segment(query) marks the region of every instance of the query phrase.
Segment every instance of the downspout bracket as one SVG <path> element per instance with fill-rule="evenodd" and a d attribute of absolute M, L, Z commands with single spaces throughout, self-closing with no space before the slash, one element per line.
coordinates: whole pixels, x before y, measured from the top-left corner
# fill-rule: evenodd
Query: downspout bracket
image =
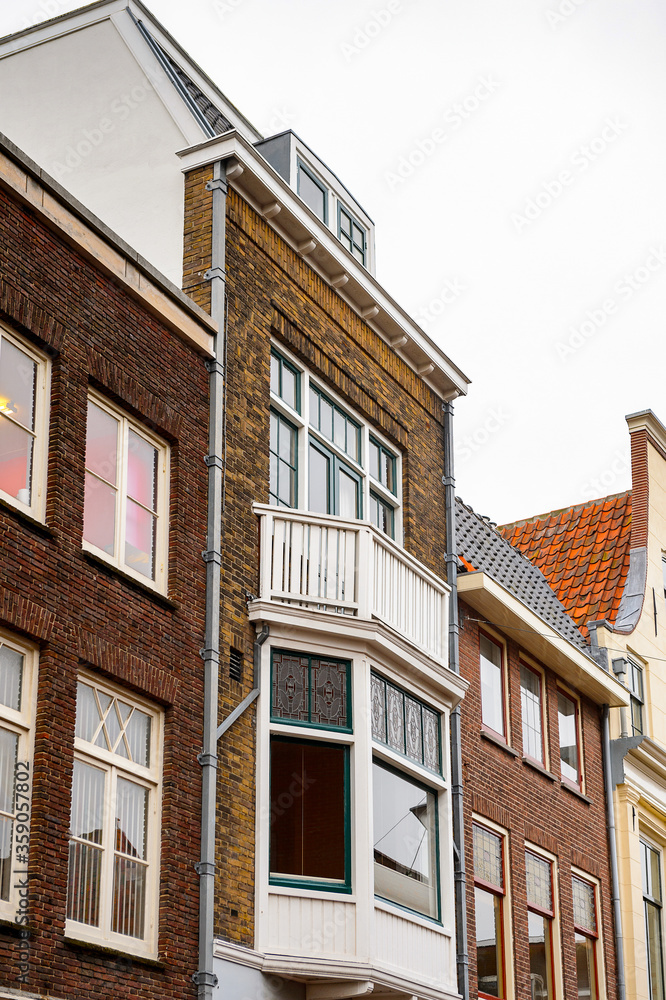
<path fill-rule="evenodd" d="M 191 977 L 195 985 L 200 986 L 205 986 L 214 988 L 218 986 L 219 980 L 216 974 L 208 972 L 195 972 Z"/>

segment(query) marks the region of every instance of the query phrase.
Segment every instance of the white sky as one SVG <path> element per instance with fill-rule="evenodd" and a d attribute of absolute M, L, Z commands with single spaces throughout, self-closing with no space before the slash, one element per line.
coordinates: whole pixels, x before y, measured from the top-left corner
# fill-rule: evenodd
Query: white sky
<path fill-rule="evenodd" d="M 666 182 L 666 59 L 666 5 L 653 0 L 279 0 L 147 0 L 153 13 L 258 129 L 268 134 L 290 127 L 335 171 L 376 222 L 377 275 L 385 286 L 472 380 L 468 396 L 456 403 L 456 491 L 477 510 L 502 523 L 630 487 L 626 414 L 650 407 L 666 424 Z M 0 36 L 81 5 L 67 0 L 5 0 L 0 6 Z"/>

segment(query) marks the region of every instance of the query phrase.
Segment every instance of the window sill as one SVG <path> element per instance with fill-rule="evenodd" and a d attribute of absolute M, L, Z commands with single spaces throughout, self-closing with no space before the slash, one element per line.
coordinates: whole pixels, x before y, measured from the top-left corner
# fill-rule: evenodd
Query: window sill
<path fill-rule="evenodd" d="M 527 756 L 523 756 L 522 760 L 525 765 L 533 769 L 552 782 L 557 782 L 557 777 L 545 768 L 536 760 Z"/>
<path fill-rule="evenodd" d="M 36 930 L 34 925 L 22 924 L 18 924 L 15 920 L 6 918 L 0 918 L 0 934 L 4 933 L 23 938 L 30 937 L 34 934 Z"/>
<path fill-rule="evenodd" d="M 587 796 L 578 789 L 564 781 L 560 781 L 561 788 L 562 788 L 575 797 L 579 799 L 588 805 L 593 805 L 593 800 Z"/>
<path fill-rule="evenodd" d="M 47 526 L 44 522 L 37 519 L 9 502 L 0 496 L 0 510 L 9 514 L 21 523 L 33 529 L 47 539 L 57 539 L 58 533 Z"/>
<path fill-rule="evenodd" d="M 481 738 L 487 740 L 501 749 L 509 755 L 515 758 L 520 756 L 518 752 L 499 737 L 487 730 L 482 728 L 480 732 Z"/>
<path fill-rule="evenodd" d="M 83 550 L 83 558 L 93 566 L 102 570 L 110 576 L 119 580 L 138 591 L 138 592 L 151 598 L 169 610 L 174 611 L 180 611 L 180 605 L 153 588 L 146 585 L 88 550 Z"/>
<path fill-rule="evenodd" d="M 127 951 L 112 947 L 106 946 L 89 941 L 65 935 L 65 944 L 72 949 L 82 949 L 94 952 L 99 954 L 122 958 L 132 963 L 137 962 L 153 968 L 165 971 L 167 970 L 167 963 L 161 960 L 147 957 L 129 950 Z"/>

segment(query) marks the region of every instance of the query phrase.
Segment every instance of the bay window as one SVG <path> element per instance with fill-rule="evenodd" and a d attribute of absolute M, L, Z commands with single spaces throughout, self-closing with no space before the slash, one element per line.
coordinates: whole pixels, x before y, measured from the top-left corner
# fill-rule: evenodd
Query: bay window
<path fill-rule="evenodd" d="M 67 912 L 67 933 L 71 936 L 104 943 L 140 954 L 152 954 L 156 949 L 159 842 L 159 796 L 161 713 L 129 694 L 86 676 L 79 681 L 77 691 L 75 754 L 72 789 Z"/>
<path fill-rule="evenodd" d="M 400 457 L 379 436 L 311 378 L 308 372 L 274 347 L 271 352 L 270 461 L 270 502 L 275 505 L 308 510 L 314 513 L 335 515 L 347 520 L 367 518 L 382 532 L 392 538 L 400 537 Z"/>
<path fill-rule="evenodd" d="M 48 409 L 49 364 L 45 356 L 11 333 L 0 323 L 0 494 L 13 505 L 43 521 L 45 511 Z"/>
<path fill-rule="evenodd" d="M 161 590 L 166 590 L 168 482 L 169 453 L 166 444 L 146 431 L 137 423 L 97 395 L 91 395 L 88 402 L 83 542 L 85 548 L 132 576 Z"/>

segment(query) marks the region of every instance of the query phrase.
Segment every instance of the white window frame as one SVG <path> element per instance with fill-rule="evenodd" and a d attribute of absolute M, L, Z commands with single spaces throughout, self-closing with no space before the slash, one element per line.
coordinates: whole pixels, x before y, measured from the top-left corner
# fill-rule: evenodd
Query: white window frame
<path fill-rule="evenodd" d="M 32 799 L 33 773 L 34 723 L 38 665 L 38 651 L 36 646 L 16 639 L 8 633 L 0 630 L 0 645 L 5 645 L 24 656 L 20 707 L 17 711 L 0 703 L 0 727 L 18 735 L 16 764 L 27 764 L 29 789 L 16 790 L 17 776 L 23 778 L 24 769 L 16 768 L 14 777 L 13 820 L 11 855 L 11 876 L 9 900 L 0 900 L 0 919 L 25 923 L 25 914 L 30 912 L 22 906 L 19 894 L 21 877 L 26 877 L 30 838 L 29 819 L 25 822 L 26 814 L 30 815 Z"/>
<path fill-rule="evenodd" d="M 116 555 L 112 555 L 83 538 L 82 547 L 144 585 L 161 593 L 167 592 L 169 486 L 170 478 L 170 450 L 167 443 L 147 430 L 137 421 L 98 393 L 89 390 L 88 399 L 119 422 L 120 447 L 117 456 L 116 476 L 117 480 L 117 502 L 114 547 Z M 157 494 L 157 524 L 155 548 L 155 575 L 153 579 L 135 570 L 124 562 L 125 532 L 125 516 L 127 501 L 127 470 L 128 434 L 130 429 L 156 449 L 158 453 Z"/>
<path fill-rule="evenodd" d="M 39 521 L 45 522 L 47 478 L 50 384 L 50 362 L 48 358 L 22 338 L 13 333 L 4 323 L 0 322 L 0 340 L 5 339 L 31 359 L 36 365 L 36 371 L 34 405 L 34 431 L 31 432 L 34 439 L 31 480 L 31 497 L 30 504 L 0 489 L 0 497 L 13 506 Z M 8 404 L 0 398 L 0 409 Z"/>
<path fill-rule="evenodd" d="M 479 641 L 479 688 L 481 708 L 481 731 L 487 733 L 508 746 L 512 746 L 511 737 L 510 700 L 509 681 L 509 653 L 507 640 L 498 632 L 484 624 L 478 629 Z M 481 663 L 481 639 L 482 635 L 499 647 L 501 652 L 501 681 L 503 720 L 504 729 L 503 733 L 497 731 L 484 721 L 483 714 L 483 700 L 480 675 Z"/>
<path fill-rule="evenodd" d="M 577 784 L 562 773 L 561 745 L 561 736 L 559 730 L 559 703 L 558 706 L 558 747 L 561 784 L 585 795 L 586 782 L 585 775 L 582 718 L 582 705 L 580 697 L 572 690 L 558 681 L 557 686 L 557 693 L 563 695 L 576 705 L 576 730 L 579 780 Z"/>
<path fill-rule="evenodd" d="M 300 376 L 300 410 L 294 409 L 271 390 L 270 397 L 271 408 L 285 418 L 296 429 L 298 437 L 297 452 L 297 500 L 295 509 L 308 511 L 309 440 L 321 445 L 361 480 L 361 499 L 363 520 L 368 521 L 371 491 L 394 510 L 394 534 L 392 540 L 401 546 L 403 534 L 402 456 L 399 450 L 375 427 L 362 418 L 329 387 L 321 382 L 278 342 L 272 342 L 271 346 Z M 360 427 L 360 461 L 355 461 L 344 451 L 310 425 L 310 384 Z M 392 492 L 369 475 L 369 445 L 371 436 L 395 458 L 396 492 Z M 390 536 L 380 531 L 381 536 Z"/>
<path fill-rule="evenodd" d="M 71 939 L 86 941 L 135 955 L 156 958 L 158 947 L 158 928 L 162 782 L 163 712 L 153 704 L 118 685 L 111 684 L 88 672 L 80 672 L 78 681 L 93 687 L 112 698 L 116 698 L 139 709 L 151 717 L 150 762 L 148 767 L 130 761 L 104 748 L 96 746 L 75 735 L 74 744 L 74 759 L 105 772 L 103 840 L 102 845 L 102 871 L 100 879 L 99 927 L 66 918 L 65 935 Z M 115 826 L 114 807 L 117 782 L 119 777 L 149 790 L 149 803 L 147 814 L 146 849 L 147 875 L 145 898 L 145 912 L 144 935 L 141 939 L 111 931 L 113 872 L 115 851 L 114 836 Z"/>
<path fill-rule="evenodd" d="M 550 764 L 549 760 L 547 706 L 547 691 L 545 670 L 528 656 L 521 652 L 519 658 L 520 673 L 524 667 L 540 677 L 540 712 L 542 752 L 543 760 L 539 760 L 526 753 L 524 735 L 522 736 L 523 750 L 523 756 L 530 760 L 535 762 L 548 771 Z M 521 726 L 524 726 L 523 709 L 523 693 L 522 676 L 520 674 L 521 710 Z"/>
<path fill-rule="evenodd" d="M 643 907 L 645 934 L 645 950 L 647 962 L 646 970 L 648 994 L 651 1000 L 653 996 L 650 963 L 650 952 L 648 936 L 647 915 L 647 906 L 652 905 L 658 907 L 659 917 L 661 969 L 662 983 L 666 982 L 666 945 L 664 931 L 664 882 L 663 847 L 648 836 L 647 837 L 641 828 L 639 840 L 639 848 L 641 856 L 641 870 L 643 866 L 642 849 L 644 846 L 658 855 L 659 875 L 660 880 L 661 900 L 657 901 L 655 895 L 647 896 L 641 885 L 641 891 Z"/>

